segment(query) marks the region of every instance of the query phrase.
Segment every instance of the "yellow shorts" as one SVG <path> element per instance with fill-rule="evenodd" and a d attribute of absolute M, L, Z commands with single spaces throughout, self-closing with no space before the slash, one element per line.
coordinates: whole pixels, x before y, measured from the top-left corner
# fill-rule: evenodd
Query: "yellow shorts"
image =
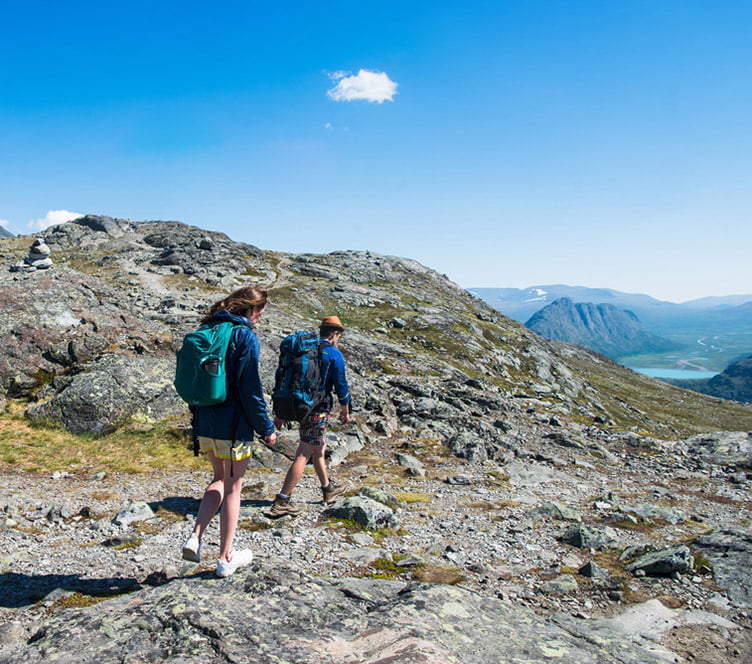
<path fill-rule="evenodd" d="M 216 458 L 223 459 L 242 460 L 248 458 L 253 455 L 254 443 L 245 441 L 236 441 L 233 448 L 231 441 L 214 439 L 209 437 L 199 436 L 198 438 L 201 451 L 206 452 L 212 451 Z"/>

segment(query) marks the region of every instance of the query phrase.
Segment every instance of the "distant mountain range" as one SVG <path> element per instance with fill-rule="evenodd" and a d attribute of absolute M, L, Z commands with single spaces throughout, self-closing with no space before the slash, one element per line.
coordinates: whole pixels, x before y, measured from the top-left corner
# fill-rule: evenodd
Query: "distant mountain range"
<path fill-rule="evenodd" d="M 571 299 L 564 297 L 558 299 L 534 313 L 525 323 L 526 327 L 546 338 L 581 345 L 601 353 L 613 359 L 640 353 L 663 352 L 680 349 L 680 344 L 648 332 L 635 314 L 618 308 L 610 304 L 574 303 Z"/>
<path fill-rule="evenodd" d="M 2 226 L 0 226 L 0 237 L 14 237 L 14 235 Z"/>
<path fill-rule="evenodd" d="M 707 320 L 708 316 L 722 318 L 730 322 L 749 323 L 752 328 L 752 294 L 746 294 L 700 298 L 680 304 L 659 300 L 645 294 L 631 294 L 605 288 L 592 288 L 559 284 L 535 286 L 523 289 L 511 288 L 471 288 L 469 291 L 509 317 L 524 323 L 537 311 L 561 298 L 568 298 L 576 303 L 610 304 L 617 308 L 633 312 L 647 328 L 657 333 L 686 325 L 696 325 L 698 321 Z"/>

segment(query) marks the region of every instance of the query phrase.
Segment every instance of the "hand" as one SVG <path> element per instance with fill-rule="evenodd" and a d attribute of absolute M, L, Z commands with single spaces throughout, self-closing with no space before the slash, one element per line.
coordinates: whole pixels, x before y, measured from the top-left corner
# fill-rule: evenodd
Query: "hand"
<path fill-rule="evenodd" d="M 276 416 L 273 417 L 273 422 L 275 426 L 278 430 L 282 430 L 286 424 L 286 421 L 281 419 Z"/>
<path fill-rule="evenodd" d="M 346 424 L 351 420 L 350 416 L 349 405 L 346 405 L 341 407 L 339 418 L 342 424 Z"/>
<path fill-rule="evenodd" d="M 264 444 L 268 447 L 272 447 L 275 445 L 277 437 L 275 432 L 264 437 Z"/>

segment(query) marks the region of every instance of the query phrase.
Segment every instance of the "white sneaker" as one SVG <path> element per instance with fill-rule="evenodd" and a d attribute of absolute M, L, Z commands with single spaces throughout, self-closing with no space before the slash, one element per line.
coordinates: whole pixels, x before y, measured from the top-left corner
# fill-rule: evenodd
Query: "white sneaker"
<path fill-rule="evenodd" d="M 253 558 L 253 552 L 249 549 L 233 552 L 232 557 L 230 561 L 217 560 L 216 576 L 220 577 L 226 577 L 231 575 L 240 567 L 250 564 Z"/>
<path fill-rule="evenodd" d="M 201 545 L 199 539 L 195 534 L 191 534 L 184 544 L 182 551 L 182 559 L 190 561 L 200 563 L 200 551 Z"/>

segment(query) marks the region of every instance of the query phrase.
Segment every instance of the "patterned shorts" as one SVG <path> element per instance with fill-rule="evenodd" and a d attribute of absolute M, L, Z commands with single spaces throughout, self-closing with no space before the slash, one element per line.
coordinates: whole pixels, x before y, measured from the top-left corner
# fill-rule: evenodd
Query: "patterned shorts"
<path fill-rule="evenodd" d="M 299 430 L 300 436 L 300 440 L 308 444 L 319 446 L 325 444 L 324 437 L 325 432 L 330 416 L 330 412 L 315 412 L 307 416 L 300 424 Z"/>

